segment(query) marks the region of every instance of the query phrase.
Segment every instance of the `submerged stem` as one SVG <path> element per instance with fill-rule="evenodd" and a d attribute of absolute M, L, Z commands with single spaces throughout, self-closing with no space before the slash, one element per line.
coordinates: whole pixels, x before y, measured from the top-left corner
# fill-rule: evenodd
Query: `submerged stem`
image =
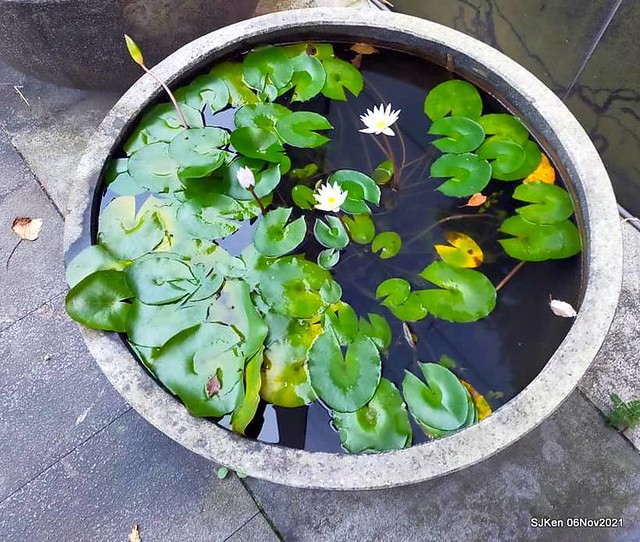
<path fill-rule="evenodd" d="M 425 235 L 438 226 L 442 224 L 452 220 L 468 219 L 487 219 L 497 221 L 498 219 L 492 215 L 484 214 L 456 214 L 442 219 L 436 222 L 410 239 L 404 246 L 407 247 L 413 243 L 417 240 Z"/>
<path fill-rule="evenodd" d="M 500 282 L 496 287 L 496 291 L 498 291 L 505 286 L 522 267 L 523 267 L 526 262 L 524 261 L 520 261 Z"/>

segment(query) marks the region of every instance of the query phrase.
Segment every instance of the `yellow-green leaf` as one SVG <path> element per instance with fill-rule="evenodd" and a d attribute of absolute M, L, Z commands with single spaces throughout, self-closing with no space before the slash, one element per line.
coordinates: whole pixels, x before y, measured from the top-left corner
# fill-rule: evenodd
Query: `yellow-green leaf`
<path fill-rule="evenodd" d="M 482 250 L 479 246 L 472 238 L 465 234 L 460 232 L 447 232 L 445 236 L 450 245 L 435 245 L 434 247 L 439 256 L 446 262 L 456 267 L 467 268 L 474 268 L 478 267 L 483 263 L 484 257 Z"/>
<path fill-rule="evenodd" d="M 129 53 L 131 57 L 138 65 L 142 66 L 144 65 L 144 61 L 142 53 L 138 45 L 134 41 L 131 37 L 126 34 L 124 36 L 126 45 Z"/>

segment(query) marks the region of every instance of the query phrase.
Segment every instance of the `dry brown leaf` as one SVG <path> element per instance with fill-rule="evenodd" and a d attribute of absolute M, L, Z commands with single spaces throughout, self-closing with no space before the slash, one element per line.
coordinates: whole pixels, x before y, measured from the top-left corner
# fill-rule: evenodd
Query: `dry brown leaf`
<path fill-rule="evenodd" d="M 134 525 L 130 534 L 129 535 L 129 542 L 141 542 L 141 536 L 140 532 L 139 527 L 138 525 Z"/>
<path fill-rule="evenodd" d="M 369 44 L 363 43 L 356 43 L 349 49 L 361 55 L 367 55 L 377 53 L 380 51 L 373 46 Z"/>
<path fill-rule="evenodd" d="M 481 193 L 476 193 L 471 196 L 467 202 L 463 207 L 477 207 L 482 205 L 486 202 L 487 198 L 487 196 L 486 196 Z"/>
<path fill-rule="evenodd" d="M 351 64 L 357 69 L 360 69 L 361 67 L 362 60 L 363 56 L 362 54 L 358 54 L 351 60 Z"/>
<path fill-rule="evenodd" d="M 461 379 L 460 381 L 467 390 L 468 390 L 473 402 L 476 407 L 478 414 L 478 420 L 481 420 L 487 417 L 492 413 L 492 409 L 485 397 L 478 392 L 471 384 Z"/>
<path fill-rule="evenodd" d="M 22 240 L 26 240 L 33 241 L 37 239 L 41 230 L 43 224 L 43 220 L 38 218 L 34 219 L 27 217 L 19 217 L 14 219 L 12 226 L 13 232 Z"/>
<path fill-rule="evenodd" d="M 412 331 L 410 327 L 406 322 L 402 322 L 403 335 L 405 340 L 409 345 L 412 349 L 416 349 L 418 339 L 416 334 Z"/>
<path fill-rule="evenodd" d="M 221 383 L 217 376 L 218 375 L 214 375 L 207 381 L 206 392 L 208 397 L 212 397 L 220 391 L 221 387 Z"/>

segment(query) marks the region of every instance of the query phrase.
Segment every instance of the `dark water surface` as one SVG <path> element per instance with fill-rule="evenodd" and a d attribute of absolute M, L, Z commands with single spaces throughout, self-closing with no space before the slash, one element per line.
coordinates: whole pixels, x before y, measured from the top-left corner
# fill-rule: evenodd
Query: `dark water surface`
<path fill-rule="evenodd" d="M 383 186 L 380 207 L 372 212 L 377 232 L 391 230 L 399 233 L 403 241 L 401 252 L 392 259 L 382 260 L 365 246 L 351 243 L 332 272 L 343 289 L 343 300 L 351 305 L 360 316 L 374 311 L 386 317 L 394 332 L 388 359 L 383 359 L 383 375 L 400 387 L 405 369 L 418 374 L 417 362 L 437 361 L 444 354 L 456 361 L 455 372 L 488 398 L 494 410 L 512 398 L 530 383 L 545 365 L 566 334 L 572 322 L 552 315 L 548 305 L 550 296 L 578 305 L 580 294 L 580 257 L 540 263 L 527 263 L 499 293 L 496 309 L 489 317 L 473 324 L 450 323 L 430 317 L 410 325 L 418 340 L 415 353 L 403 336 L 402 323 L 376 301 L 374 293 L 380 283 L 388 277 L 403 277 L 418 289 L 428 285 L 417 274 L 436 258 L 432 245 L 445 242 L 446 231 L 460 231 L 474 238 L 484 251 L 485 262 L 480 269 L 494 284 L 498 284 L 518 262 L 505 255 L 497 241 L 501 237 L 497 230 L 505 216 L 513 213 L 511 194 L 518 183 L 493 182 L 482 192 L 495 195 L 500 201 L 478 219 L 478 209 L 460 208 L 464 201 L 445 196 L 434 189 L 444 180 L 428 178 L 430 163 L 442 154 L 429 143 L 435 138 L 426 134 L 430 124 L 423 111 L 423 103 L 428 90 L 451 77 L 446 70 L 421 59 L 389 51 L 363 57 L 362 68 L 366 87 L 359 97 L 350 97 L 347 102 L 338 102 L 319 97 L 304 104 L 289 104 L 286 95 L 280 102 L 290 107 L 316 111 L 326 116 L 335 128 L 328 134 L 333 140 L 319 149 L 287 149 L 295 168 L 315 161 L 326 175 L 337 169 L 354 169 L 369 173 L 387 157 L 375 142 L 384 142 L 384 137 L 361 134 L 359 115 L 383 102 L 403 111 L 394 129 L 398 135 L 387 139 L 398 164 L 406 164 L 400 171 L 398 191 Z M 247 434 L 260 440 L 315 451 L 342 451 L 337 433 L 330 425 L 330 414 L 319 401 L 307 407 L 289 409 L 262 404 Z M 237 255 L 251 240 L 252 226 L 248 226 L 221 244 Z M 275 203 L 288 204 L 290 189 L 297 181 L 282 180 Z M 505 111 L 504 107 L 483 93 L 484 113 Z M 207 124 L 229 125 L 232 120 L 231 110 L 207 119 Z M 309 258 L 314 260 L 318 249 L 312 233 L 304 247 Z M 435 226 L 438 221 L 452 215 L 471 215 L 475 218 L 460 218 Z M 419 428 L 414 425 L 414 444 L 426 440 Z M 106 192 L 103 204 L 113 196 Z"/>

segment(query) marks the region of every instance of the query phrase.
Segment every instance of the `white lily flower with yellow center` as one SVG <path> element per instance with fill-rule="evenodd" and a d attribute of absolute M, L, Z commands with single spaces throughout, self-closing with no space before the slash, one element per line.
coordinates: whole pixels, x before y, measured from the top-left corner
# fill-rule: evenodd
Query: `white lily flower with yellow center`
<path fill-rule="evenodd" d="M 347 196 L 347 192 L 342 190 L 340 186 L 337 182 L 332 185 L 332 184 L 328 182 L 325 184 L 320 186 L 314 196 L 317 203 L 314 207 L 319 210 L 327 212 L 337 212 L 346 200 Z"/>
<path fill-rule="evenodd" d="M 371 133 L 376 135 L 383 134 L 390 136 L 394 136 L 395 134 L 391 127 L 398 119 L 401 110 L 392 110 L 391 104 L 388 104 L 385 110 L 383 103 L 379 106 L 375 107 L 371 110 L 367 109 L 366 114 L 360 116 L 361 121 L 365 124 L 366 128 L 359 130 L 363 133 Z"/>

